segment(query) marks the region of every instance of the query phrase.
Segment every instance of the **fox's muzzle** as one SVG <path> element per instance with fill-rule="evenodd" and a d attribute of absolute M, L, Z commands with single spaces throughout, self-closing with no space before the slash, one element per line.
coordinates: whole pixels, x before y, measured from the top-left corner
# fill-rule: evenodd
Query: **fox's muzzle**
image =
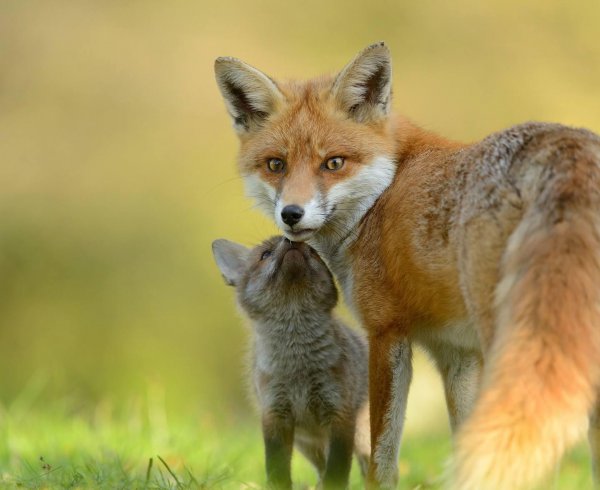
<path fill-rule="evenodd" d="M 298 205 L 292 204 L 294 205 L 288 205 L 283 208 L 281 212 L 281 217 L 283 222 L 289 226 L 292 227 L 300 221 L 304 215 L 304 209 Z"/>

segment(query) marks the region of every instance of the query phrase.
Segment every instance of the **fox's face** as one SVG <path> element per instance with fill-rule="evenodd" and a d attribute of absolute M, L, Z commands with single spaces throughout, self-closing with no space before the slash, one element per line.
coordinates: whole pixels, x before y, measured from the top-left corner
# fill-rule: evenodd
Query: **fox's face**
<path fill-rule="evenodd" d="M 241 142 L 239 165 L 248 193 L 267 214 L 271 215 L 286 237 L 294 241 L 303 241 L 319 235 L 343 239 L 391 182 L 395 173 L 394 146 L 388 114 L 390 104 L 391 66 L 388 48 L 381 42 L 368 48 L 334 77 L 326 77 L 305 82 L 277 83 L 259 71 L 236 59 L 219 57 L 215 66 L 218 83 Z"/>
<path fill-rule="evenodd" d="M 213 254 L 227 284 L 236 287 L 238 299 L 241 305 L 251 318 L 258 320 L 272 319 L 292 311 L 302 314 L 311 314 L 315 312 L 329 312 L 337 303 L 337 290 L 330 272 L 315 250 L 306 244 L 292 242 L 281 236 L 276 236 L 251 249 L 226 240 L 216 240 L 213 244 Z"/>

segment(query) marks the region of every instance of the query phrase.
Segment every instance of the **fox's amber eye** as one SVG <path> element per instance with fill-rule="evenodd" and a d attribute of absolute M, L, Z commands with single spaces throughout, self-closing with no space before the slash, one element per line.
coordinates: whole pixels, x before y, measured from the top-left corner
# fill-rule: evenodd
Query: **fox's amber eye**
<path fill-rule="evenodd" d="M 277 173 L 282 171 L 284 167 L 284 162 L 280 159 L 276 158 L 272 158 L 268 160 L 267 165 L 270 171 L 276 173 Z"/>
<path fill-rule="evenodd" d="M 264 260 L 272 255 L 272 252 L 268 250 L 264 252 L 263 252 L 261 256 L 261 261 Z"/>
<path fill-rule="evenodd" d="M 344 158 L 342 157 L 337 156 L 335 157 L 329 158 L 325 163 L 325 167 L 329 170 L 333 171 L 338 170 L 342 168 L 344 164 Z"/>

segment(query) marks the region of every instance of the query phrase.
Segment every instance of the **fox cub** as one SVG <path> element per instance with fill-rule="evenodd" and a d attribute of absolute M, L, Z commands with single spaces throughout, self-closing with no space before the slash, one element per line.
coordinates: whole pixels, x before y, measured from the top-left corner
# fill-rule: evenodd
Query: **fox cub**
<path fill-rule="evenodd" d="M 337 290 L 330 271 L 315 251 L 306 244 L 292 242 L 283 237 L 273 237 L 253 249 L 225 240 L 213 241 L 214 258 L 227 284 L 236 287 L 238 302 L 253 324 L 252 382 L 260 405 L 265 449 L 267 480 L 270 487 L 292 488 L 290 467 L 293 443 L 318 470 L 320 488 L 345 488 L 348 483 L 354 449 L 364 477 L 370 453 L 367 394 L 367 349 L 364 339 L 332 315 L 332 311 L 338 300 Z"/>

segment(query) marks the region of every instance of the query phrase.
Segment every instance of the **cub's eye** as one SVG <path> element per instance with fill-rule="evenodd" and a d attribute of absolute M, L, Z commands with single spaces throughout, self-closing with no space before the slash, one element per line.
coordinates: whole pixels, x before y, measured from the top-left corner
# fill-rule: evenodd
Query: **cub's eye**
<path fill-rule="evenodd" d="M 282 171 L 284 167 L 284 163 L 283 160 L 276 158 L 272 158 L 268 160 L 267 164 L 268 168 L 271 172 L 278 173 Z"/>
<path fill-rule="evenodd" d="M 272 252 L 268 250 L 266 251 L 264 251 L 261 256 L 261 261 L 264 260 L 272 255 Z"/>
<path fill-rule="evenodd" d="M 326 169 L 333 171 L 338 170 L 342 168 L 344 164 L 344 158 L 342 157 L 337 156 L 335 157 L 329 158 L 325 163 L 324 165 Z"/>

